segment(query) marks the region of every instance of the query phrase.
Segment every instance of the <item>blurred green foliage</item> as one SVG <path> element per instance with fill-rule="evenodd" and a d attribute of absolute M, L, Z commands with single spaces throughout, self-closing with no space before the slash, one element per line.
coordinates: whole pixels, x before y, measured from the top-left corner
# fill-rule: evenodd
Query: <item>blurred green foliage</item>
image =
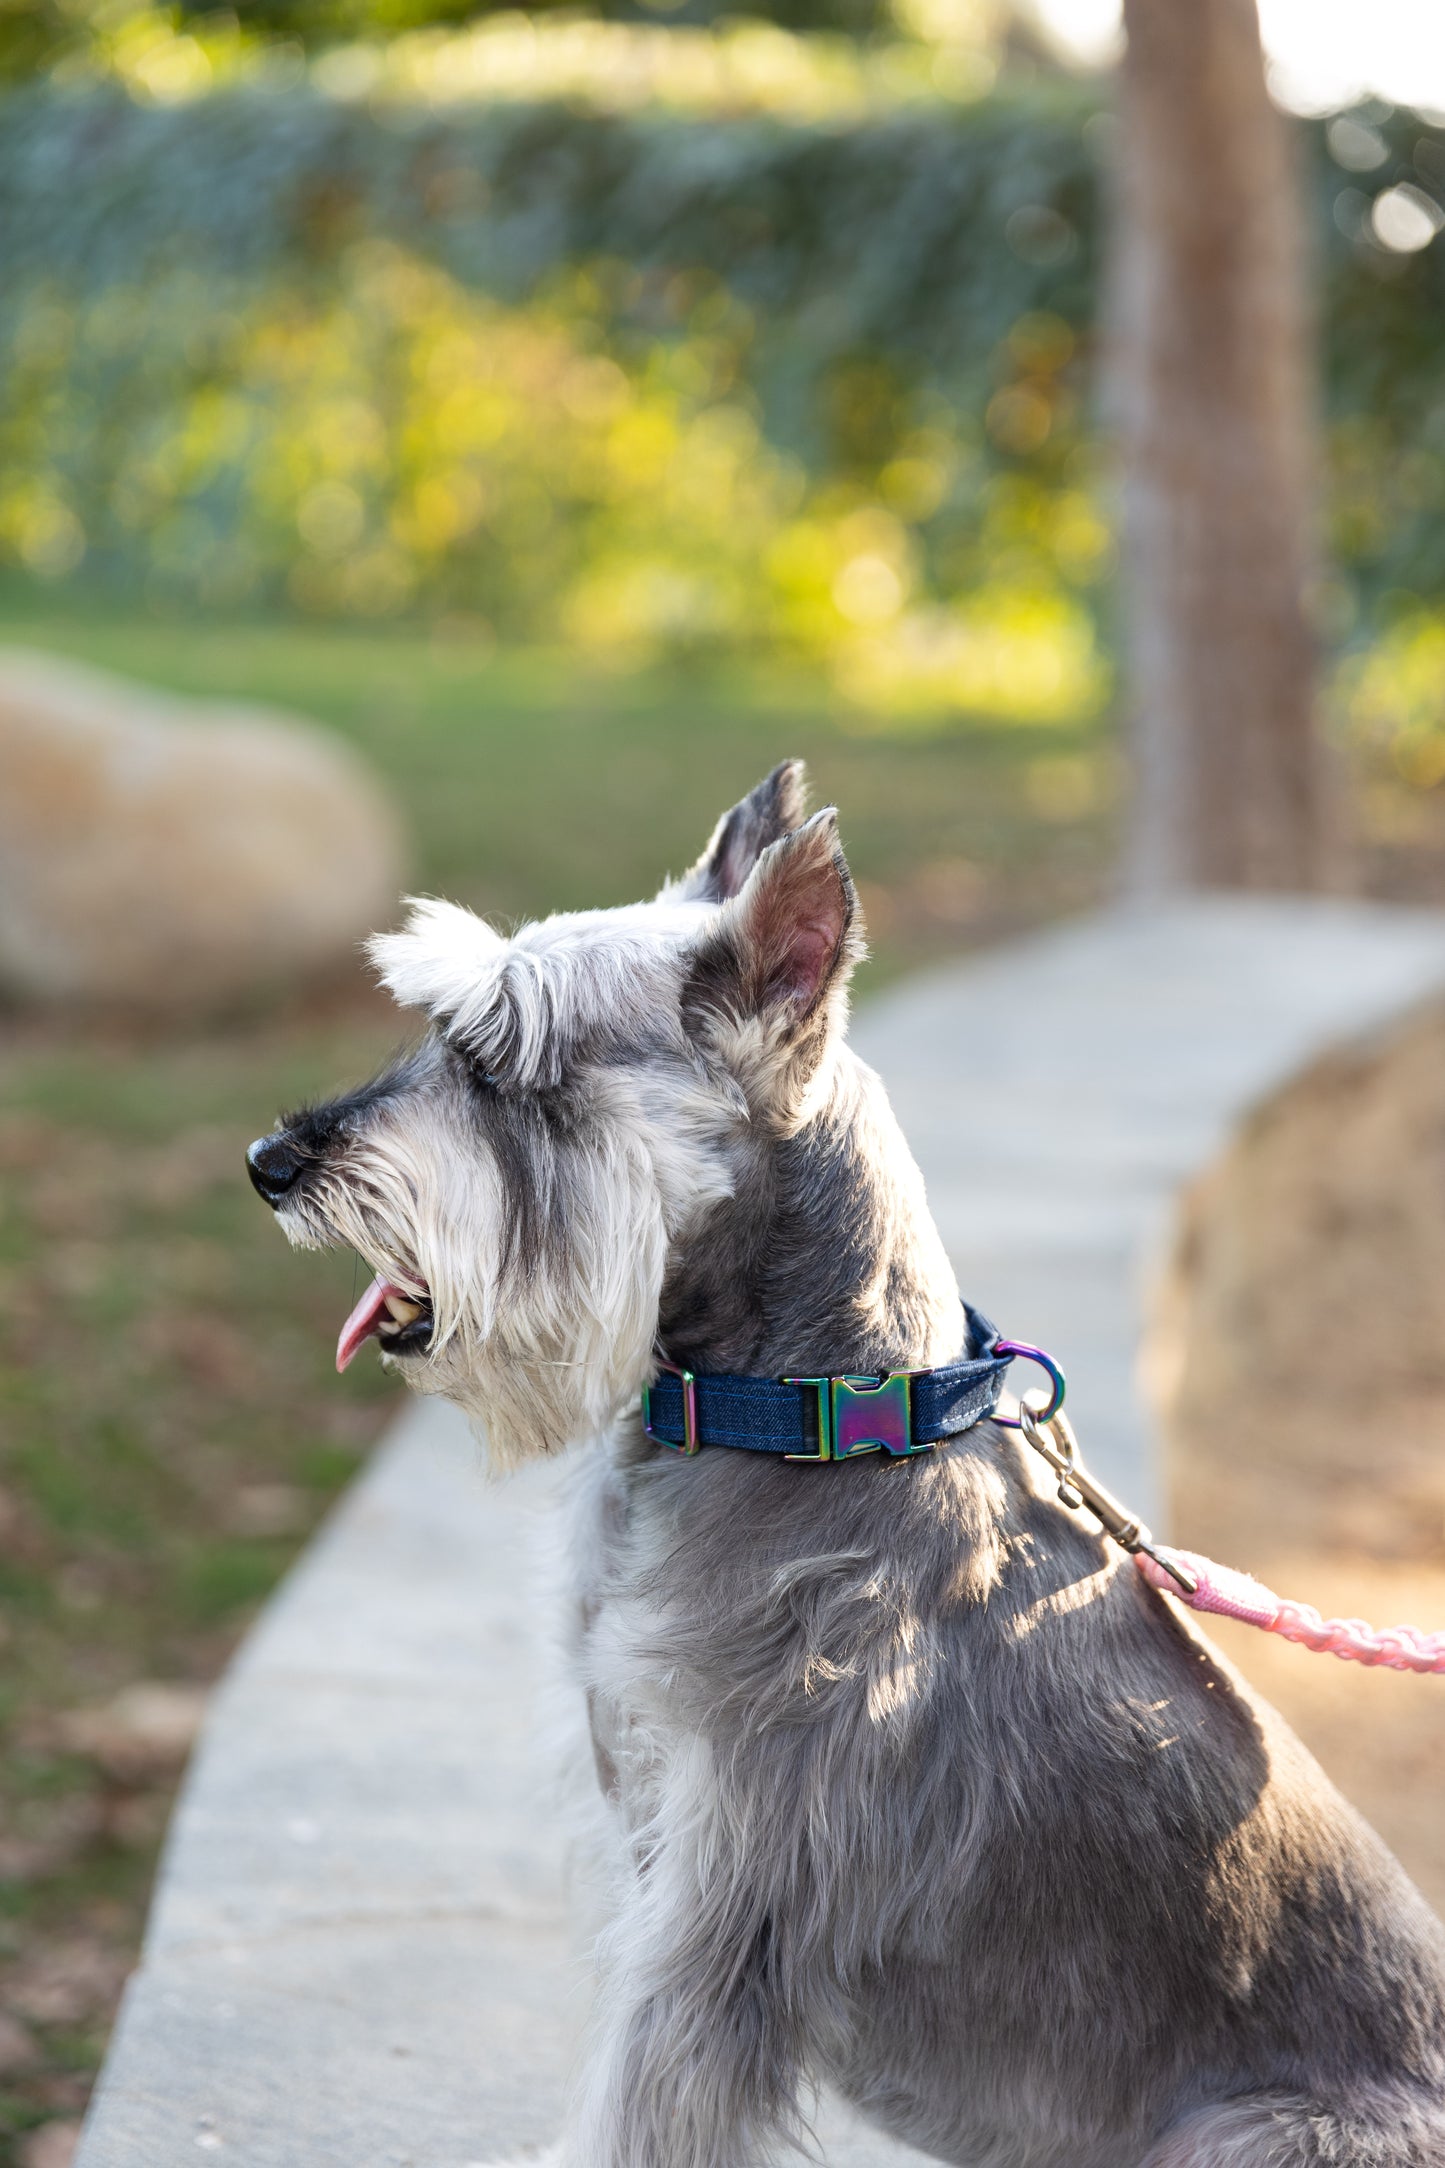
<path fill-rule="evenodd" d="M 0 547 L 34 572 L 143 584 L 152 599 L 220 608 L 279 602 L 333 614 L 463 610 L 507 639 L 559 638 L 628 660 L 707 645 L 820 659 L 862 705 L 897 713 L 952 707 L 1042 721 L 1094 712 L 1109 690 L 1090 594 L 1111 563 L 1081 411 L 1091 282 L 1076 220 L 1088 202 L 1087 104 L 1022 117 L 990 102 L 807 126 L 759 116 L 701 127 L 673 113 L 607 114 L 508 102 L 457 111 L 242 93 L 147 110 L 119 93 L 14 97 L 0 157 L 10 273 L 0 365 Z M 69 220 L 50 184 L 61 168 L 85 214 Z"/>
<path fill-rule="evenodd" d="M 177 269 L 82 300 L 36 299 L 10 352 L 0 424 L 0 540 L 29 570 L 54 576 L 80 569 L 122 588 L 141 578 L 152 601 L 225 610 L 281 601 L 310 613 L 368 618 L 427 608 L 518 640 L 566 639 L 583 652 L 627 662 L 708 647 L 816 658 L 864 705 L 937 703 L 1046 721 L 1093 711 L 1107 684 L 1082 594 L 1109 564 L 1109 534 L 1080 475 L 1081 452 L 1012 476 L 987 459 L 979 430 L 940 398 L 898 410 L 884 369 L 838 373 L 839 449 L 821 476 L 767 439 L 741 381 L 752 321 L 719 287 L 703 282 L 681 339 L 610 340 L 597 279 L 580 273 L 525 310 L 492 303 L 390 242 L 355 243 L 320 290 L 296 275 L 251 289 Z M 1048 430 L 1051 362 L 1069 357 L 1073 340 L 1058 319 L 1037 317 L 1014 329 L 1022 380 L 994 396 L 1009 429 Z"/>
<path fill-rule="evenodd" d="M 238 44 L 245 50 L 281 42 L 305 51 L 324 51 L 344 43 L 383 40 L 430 29 L 460 29 L 491 16 L 515 11 L 514 0 L 229 0 L 175 0 L 157 7 L 148 0 L 0 0 L 0 77 L 14 80 L 90 62 L 135 39 L 137 26 L 154 24 L 174 36 L 193 36 L 214 47 Z M 770 0 L 758 13 L 789 31 L 831 30 L 864 37 L 897 29 L 891 0 Z M 732 13 L 722 0 L 597 0 L 595 14 L 616 21 L 710 24 Z M 992 0 L 964 0 L 964 5 L 992 22 L 1000 11 Z M 539 13 L 565 12 L 570 0 L 538 0 Z"/>
<path fill-rule="evenodd" d="M 346 40 L 386 37 L 432 25 L 460 26 L 513 5 L 515 0 L 235 0 L 230 13 L 244 30 L 259 36 L 288 38 L 311 49 Z M 862 36 L 892 26 L 888 0 L 767 0 L 766 18 L 790 30 L 838 29 Z M 710 23 L 726 12 L 725 0 L 599 0 L 595 11 L 603 17 L 624 21 L 664 20 L 671 23 Z M 178 23 L 205 25 L 220 13 L 212 0 L 180 0 L 175 12 Z M 540 11 L 567 6 L 570 0 L 539 0 Z"/>
<path fill-rule="evenodd" d="M 1044 722 L 1099 713 L 1111 693 L 1111 504 L 1091 406 L 1108 118 L 1092 89 L 1062 81 L 968 99 L 839 59 L 827 40 L 537 25 L 513 21 L 424 47 L 349 48 L 343 73 L 247 77 L 202 94 L 179 78 L 163 103 L 133 84 L 33 85 L 6 99 L 0 141 L 0 553 L 43 578 L 81 577 L 170 609 L 284 607 L 333 616 L 462 615 L 501 640 L 560 640 L 618 662 L 707 649 L 792 656 L 823 667 L 862 711 L 901 721 L 953 710 Z M 1346 651 L 1371 649 L 1402 617 L 1445 613 L 1445 240 L 1429 238 L 1436 196 L 1445 197 L 1445 128 L 1369 106 L 1300 131 L 1321 265 L 1331 574 L 1319 598 L 1327 638 Z M 1382 208 L 1405 203 L 1427 245 L 1402 249 Z M 1375 674 L 1371 728 L 1401 728 Z"/>

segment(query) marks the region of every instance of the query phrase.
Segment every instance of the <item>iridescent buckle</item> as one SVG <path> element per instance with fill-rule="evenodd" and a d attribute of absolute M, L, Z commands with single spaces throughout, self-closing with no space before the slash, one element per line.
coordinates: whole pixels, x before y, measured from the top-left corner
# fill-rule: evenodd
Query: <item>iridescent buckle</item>
<path fill-rule="evenodd" d="M 679 1378 L 682 1389 L 684 1440 L 679 1444 L 661 1436 L 653 1429 L 651 1400 L 652 1386 L 644 1386 L 642 1392 L 642 1410 L 644 1431 L 649 1438 L 685 1456 L 693 1456 L 699 1452 L 696 1382 L 695 1373 L 668 1362 L 659 1360 L 657 1368 Z"/>
<path fill-rule="evenodd" d="M 789 1377 L 784 1382 L 816 1389 L 819 1450 L 815 1453 L 790 1453 L 783 1456 L 792 1462 L 819 1463 L 881 1450 L 896 1458 L 931 1449 L 931 1442 L 912 1442 L 911 1379 L 925 1372 L 902 1372 L 883 1376 Z"/>

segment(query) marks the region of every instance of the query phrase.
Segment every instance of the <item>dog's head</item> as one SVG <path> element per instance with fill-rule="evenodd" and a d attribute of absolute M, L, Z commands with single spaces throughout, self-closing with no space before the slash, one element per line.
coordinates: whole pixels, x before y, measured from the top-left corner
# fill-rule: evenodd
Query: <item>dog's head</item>
<path fill-rule="evenodd" d="M 427 1013 L 430 1027 L 414 1049 L 359 1091 L 290 1116 L 247 1154 L 251 1178 L 297 1246 L 352 1245 L 378 1277 L 341 1335 L 340 1366 L 371 1336 L 417 1389 L 453 1398 L 484 1422 L 492 1453 L 504 1463 L 597 1433 L 650 1373 L 664 1278 L 734 1188 L 740 1157 L 797 1132 L 826 1093 L 852 966 L 861 947 L 856 901 L 830 809 L 803 820 L 801 764 L 786 763 L 722 819 L 698 864 L 648 904 L 551 917 L 505 937 L 467 910 L 435 900 L 414 901 L 405 927 L 370 944 L 383 981 L 401 1005 Z"/>

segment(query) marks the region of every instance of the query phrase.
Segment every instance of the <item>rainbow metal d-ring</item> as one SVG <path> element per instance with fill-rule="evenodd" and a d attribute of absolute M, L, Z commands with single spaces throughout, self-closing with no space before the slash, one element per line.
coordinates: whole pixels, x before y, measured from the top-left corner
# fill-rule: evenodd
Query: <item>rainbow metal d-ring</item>
<path fill-rule="evenodd" d="M 1039 1426 L 1046 1425 L 1063 1407 L 1066 1391 L 1065 1375 L 1058 1363 L 1045 1351 L 1030 1344 L 998 1338 L 989 1352 L 994 1355 L 1026 1360 L 1038 1366 L 1048 1374 L 1051 1382 L 1051 1397 L 1046 1407 L 1032 1413 Z M 996 1414 L 992 1420 L 1006 1427 L 1021 1428 L 1018 1419 Z"/>

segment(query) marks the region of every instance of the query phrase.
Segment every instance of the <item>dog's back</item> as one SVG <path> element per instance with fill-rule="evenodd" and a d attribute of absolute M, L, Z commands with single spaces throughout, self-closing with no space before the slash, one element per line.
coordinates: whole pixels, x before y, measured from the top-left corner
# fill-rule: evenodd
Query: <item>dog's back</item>
<path fill-rule="evenodd" d="M 695 1844 L 712 1875 L 683 1886 L 671 1930 L 699 1973 L 675 1992 L 702 2008 L 725 1953 L 762 1952 L 784 1988 L 782 2038 L 756 2041 L 759 2060 L 811 2064 L 892 2132 L 967 2168 L 1129 2168 L 1138 2163 L 1438 2168 L 1445 2159 L 1445 1935 L 1395 1862 L 1291 1735 L 1185 1619 L 1038 1490 L 1016 1444 L 990 1425 L 927 1463 L 863 1464 L 821 1481 L 726 1454 L 660 1462 L 625 1441 L 606 1498 L 611 1535 L 602 1583 L 623 1594 L 592 1636 L 591 1682 L 631 1817 Z M 759 2028 L 780 2023 L 760 1996 Z"/>

